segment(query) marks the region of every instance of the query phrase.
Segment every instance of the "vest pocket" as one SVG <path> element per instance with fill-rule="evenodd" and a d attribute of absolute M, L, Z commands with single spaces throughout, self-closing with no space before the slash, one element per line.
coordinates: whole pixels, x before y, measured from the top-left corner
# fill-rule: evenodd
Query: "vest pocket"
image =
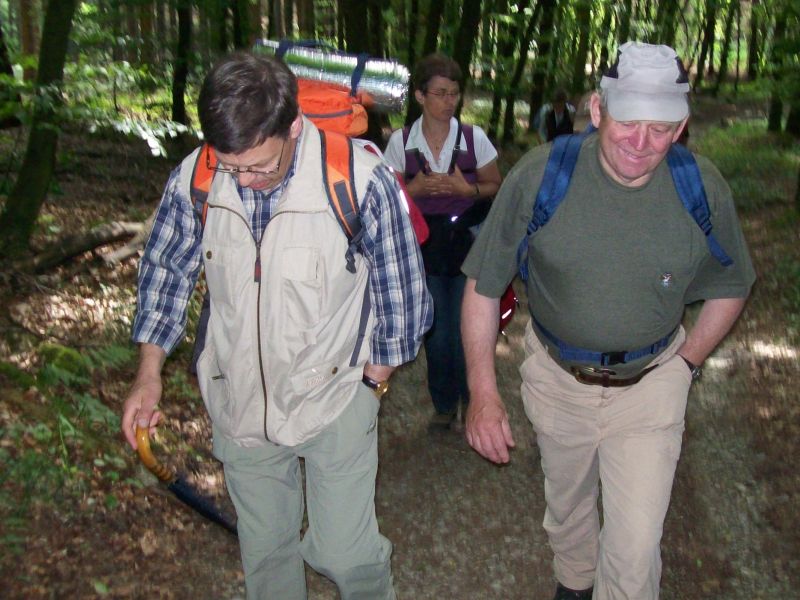
<path fill-rule="evenodd" d="M 237 297 L 230 265 L 235 264 L 233 260 L 234 248 L 215 244 L 203 247 L 202 252 L 206 279 L 209 291 L 215 304 L 222 304 L 232 307 L 237 307 Z"/>
<path fill-rule="evenodd" d="M 216 352 L 213 343 L 206 345 L 197 363 L 198 382 L 203 399 L 212 421 L 223 432 L 227 435 L 231 436 L 231 405 L 230 384 L 226 373 L 222 372 L 218 364 Z"/>
<path fill-rule="evenodd" d="M 320 253 L 319 248 L 305 247 L 287 247 L 282 250 L 280 264 L 283 296 L 282 301 L 286 315 L 293 323 L 302 328 L 314 327 L 320 320 L 322 301 L 322 283 Z"/>

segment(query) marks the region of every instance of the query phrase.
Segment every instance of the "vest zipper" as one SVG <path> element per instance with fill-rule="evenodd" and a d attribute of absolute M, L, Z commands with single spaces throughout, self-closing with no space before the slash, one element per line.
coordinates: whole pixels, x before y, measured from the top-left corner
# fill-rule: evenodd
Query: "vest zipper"
<path fill-rule="evenodd" d="M 263 431 L 266 440 L 270 442 L 267 430 L 268 392 L 267 388 L 261 340 L 262 332 L 261 323 L 260 300 L 262 288 L 261 281 L 261 265 L 260 254 L 261 242 L 263 238 L 263 232 L 260 240 L 256 241 L 256 249 L 257 253 L 255 267 L 254 280 L 257 285 L 257 297 L 256 316 L 257 336 L 258 356 L 259 370 L 263 396 L 264 400 L 264 412 Z"/>
<path fill-rule="evenodd" d="M 247 219 L 237 212 L 224 205 L 213 205 L 209 202 L 209 206 L 212 206 L 230 211 L 243 221 L 251 235 L 252 240 L 254 241 L 256 252 L 256 257 L 254 265 L 254 282 L 257 286 L 257 297 L 256 316 L 257 338 L 259 371 L 264 403 L 264 417 L 263 430 L 266 441 L 270 441 L 267 431 L 267 408 L 268 400 L 266 378 L 264 367 L 261 339 L 260 303 L 261 291 L 261 269 L 260 250 L 263 237 L 266 231 L 266 226 L 259 239 L 256 238 Z M 269 218 L 268 225 L 277 214 Z"/>

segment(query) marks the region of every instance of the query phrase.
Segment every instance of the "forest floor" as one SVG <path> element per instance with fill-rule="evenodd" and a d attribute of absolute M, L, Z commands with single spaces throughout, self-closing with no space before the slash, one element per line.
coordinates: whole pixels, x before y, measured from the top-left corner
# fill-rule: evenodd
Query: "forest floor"
<path fill-rule="evenodd" d="M 796 382 L 800 371 L 796 331 L 790 334 L 786 310 L 778 300 L 781 279 L 772 275 L 786 257 L 800 258 L 797 219 L 788 222 L 792 195 L 781 193 L 779 199 L 740 215 L 760 279 L 742 319 L 705 366 L 704 377 L 691 388 L 683 450 L 664 531 L 662 597 L 668 599 L 722 598 L 740 600 L 796 597 L 800 586 L 800 534 L 795 522 L 800 499 L 800 478 L 793 459 L 800 454 L 800 412 Z M 136 459 L 107 415 L 96 422 L 95 434 L 76 444 L 63 422 L 52 437 L 37 425 L 58 403 L 0 370 L 0 459 L 6 460 L 0 480 L 0 596 L 10 599 L 71 598 L 144 598 L 230 600 L 245 597 L 236 537 L 182 505 Z M 396 589 L 401 599 L 550 599 L 554 587 L 550 551 L 541 524 L 544 511 L 543 482 L 535 436 L 520 406 L 518 371 L 526 311 L 522 307 L 498 344 L 498 373 L 517 444 L 510 464 L 499 468 L 478 457 L 458 434 L 428 428 L 432 410 L 425 386 L 424 355 L 398 371 L 381 407 L 377 509 L 381 530 L 394 544 L 393 567 Z M 97 259 L 102 250 L 35 277 L 4 272 L 0 283 L 0 358 L 32 373 L 44 366 L 42 345 L 57 343 L 89 356 L 108 343 L 124 346 L 135 301 L 136 257 L 110 268 Z M 108 220 L 142 221 L 153 211 L 174 161 L 151 157 L 143 142 L 72 131 L 62 136 L 56 190 L 49 198 L 36 242 Z M 165 418 L 153 446 L 158 456 L 232 515 L 220 466 L 209 451 L 209 424 L 194 381 L 186 373 L 188 343 L 165 366 Z M 117 415 L 136 366 L 133 353 L 92 372 L 77 403 L 91 396 Z M 691 140 L 701 137 L 705 126 L 743 115 L 715 104 L 694 117 Z M 41 489 L 50 482 L 64 482 L 30 457 L 32 452 L 82 480 L 82 485 Z M 308 570 L 309 597 L 334 600 L 338 594 L 328 579 Z M 5 136 L 3 148 L 21 154 L 24 136 Z M 62 393 L 71 381 L 62 375 Z"/>

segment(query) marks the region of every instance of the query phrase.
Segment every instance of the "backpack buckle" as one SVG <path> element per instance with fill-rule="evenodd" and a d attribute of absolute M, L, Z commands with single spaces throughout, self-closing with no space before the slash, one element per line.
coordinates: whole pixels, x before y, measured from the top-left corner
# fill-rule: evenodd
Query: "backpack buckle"
<path fill-rule="evenodd" d="M 611 352 L 605 352 L 601 354 L 601 358 L 600 363 L 603 366 L 607 366 L 619 364 L 624 364 L 627 352 L 628 351 L 613 351 Z"/>

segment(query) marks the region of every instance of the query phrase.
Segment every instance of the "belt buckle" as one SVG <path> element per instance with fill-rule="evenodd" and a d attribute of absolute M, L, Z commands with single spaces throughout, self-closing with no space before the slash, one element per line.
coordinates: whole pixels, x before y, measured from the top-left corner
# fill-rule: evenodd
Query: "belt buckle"
<path fill-rule="evenodd" d="M 582 366 L 577 369 L 589 374 L 608 377 L 617 375 L 617 371 L 604 367 Z"/>
<path fill-rule="evenodd" d="M 572 367 L 571 370 L 576 380 L 580 383 L 591 385 L 600 385 L 603 387 L 610 387 L 611 376 L 616 375 L 616 371 L 603 367 L 586 366 Z"/>

